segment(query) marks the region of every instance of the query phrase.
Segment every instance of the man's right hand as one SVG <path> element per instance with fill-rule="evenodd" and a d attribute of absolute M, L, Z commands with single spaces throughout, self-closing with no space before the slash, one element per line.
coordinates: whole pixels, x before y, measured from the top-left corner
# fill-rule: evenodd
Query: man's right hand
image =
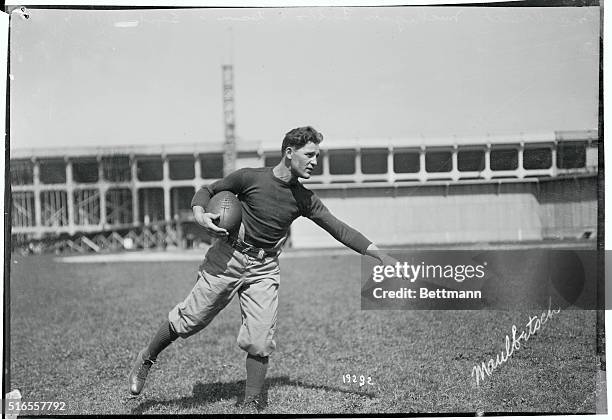
<path fill-rule="evenodd" d="M 225 229 L 219 227 L 213 222 L 221 216 L 219 214 L 209 213 L 205 212 L 204 208 L 200 206 L 194 206 L 193 211 L 194 217 L 197 223 L 200 224 L 209 235 L 216 238 L 224 237 L 228 237 L 228 231 Z"/>

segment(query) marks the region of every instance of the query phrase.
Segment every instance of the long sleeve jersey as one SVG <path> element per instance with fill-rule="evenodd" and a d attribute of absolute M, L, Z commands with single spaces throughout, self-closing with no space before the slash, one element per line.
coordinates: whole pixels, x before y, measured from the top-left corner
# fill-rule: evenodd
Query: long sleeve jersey
<path fill-rule="evenodd" d="M 289 183 L 279 179 L 273 174 L 272 168 L 245 168 L 236 171 L 224 178 L 202 188 L 196 192 L 191 203 L 192 207 L 198 205 L 205 208 L 212 196 L 221 191 L 230 191 L 237 195 L 242 205 L 242 221 L 245 231 L 245 241 L 256 247 L 267 249 L 275 246 L 280 240 L 286 236 L 291 224 L 296 218 L 303 216 L 312 220 L 346 246 L 364 255 L 371 242 L 364 235 L 333 216 L 317 196 L 297 181 Z"/>

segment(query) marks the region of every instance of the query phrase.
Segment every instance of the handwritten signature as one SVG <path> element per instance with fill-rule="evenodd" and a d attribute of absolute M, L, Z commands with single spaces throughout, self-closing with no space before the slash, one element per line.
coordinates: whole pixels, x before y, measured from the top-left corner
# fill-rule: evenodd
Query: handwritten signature
<path fill-rule="evenodd" d="M 561 312 L 561 308 L 553 310 L 551 308 L 551 300 L 549 297 L 549 306 L 547 311 L 542 313 L 541 316 L 531 316 L 526 324 L 528 332 L 526 333 L 524 329 L 517 336 L 517 327 L 512 324 L 512 339 L 506 334 L 505 341 L 505 349 L 498 353 L 495 357 L 481 363 L 473 366 L 471 376 L 475 377 L 476 385 L 479 386 L 481 381 L 484 381 L 485 376 L 490 377 L 495 370 L 508 361 L 515 351 L 520 350 L 521 345 L 521 341 L 526 342 L 541 329 L 544 324 L 555 315 Z"/>

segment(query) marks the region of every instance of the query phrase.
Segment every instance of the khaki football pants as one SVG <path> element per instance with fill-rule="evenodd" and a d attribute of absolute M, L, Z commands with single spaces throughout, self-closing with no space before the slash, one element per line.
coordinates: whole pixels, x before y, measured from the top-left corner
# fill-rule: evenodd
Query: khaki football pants
<path fill-rule="evenodd" d="M 200 268 L 197 282 L 185 300 L 174 307 L 169 313 L 168 318 L 175 332 L 183 338 L 189 337 L 207 326 L 222 309 L 238 294 L 242 317 L 242 323 L 237 340 L 238 346 L 250 354 L 265 357 L 270 355 L 276 349 L 275 336 L 277 321 L 279 274 L 278 256 L 266 257 L 261 260 L 246 255 L 236 250 L 225 239 L 218 239 L 209 250 Z"/>

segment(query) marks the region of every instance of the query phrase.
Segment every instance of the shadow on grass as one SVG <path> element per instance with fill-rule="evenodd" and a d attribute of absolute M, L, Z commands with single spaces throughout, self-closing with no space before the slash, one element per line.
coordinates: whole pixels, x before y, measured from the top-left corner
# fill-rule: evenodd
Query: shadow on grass
<path fill-rule="evenodd" d="M 212 383 L 206 383 L 197 382 L 193 388 L 193 392 L 191 396 L 178 399 L 166 400 L 158 400 L 154 399 L 144 401 L 130 411 L 132 415 L 141 415 L 154 406 L 174 406 L 178 409 L 188 409 L 196 406 L 237 397 L 238 404 L 243 401 L 244 396 L 245 380 L 227 383 L 218 382 Z M 367 392 L 363 392 L 322 385 L 315 385 L 300 381 L 290 380 L 288 376 L 281 376 L 267 379 L 263 397 L 264 401 L 268 401 L 268 389 L 272 387 L 287 386 L 292 386 L 318 390 L 323 390 L 363 396 L 373 398 L 375 393 Z"/>

